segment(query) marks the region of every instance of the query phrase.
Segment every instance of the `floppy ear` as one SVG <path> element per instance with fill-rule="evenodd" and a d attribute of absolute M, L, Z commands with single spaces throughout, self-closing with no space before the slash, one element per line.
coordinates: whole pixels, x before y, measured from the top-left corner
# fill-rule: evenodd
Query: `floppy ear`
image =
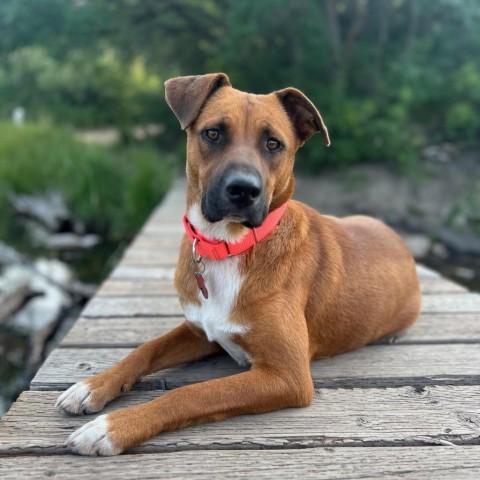
<path fill-rule="evenodd" d="M 221 86 L 231 86 L 228 76 L 223 73 L 217 73 L 198 76 L 188 76 L 178 77 L 170 79 L 165 82 L 165 94 L 167 103 L 178 119 L 182 129 L 187 129 L 197 117 L 202 107 L 209 96 Z"/>
<path fill-rule="evenodd" d="M 319 112 L 310 100 L 301 92 L 294 88 L 286 88 L 275 92 L 290 118 L 293 125 L 302 144 L 309 139 L 311 135 L 319 131 L 321 132 L 326 145 L 330 147 L 330 140 L 328 131 Z"/>

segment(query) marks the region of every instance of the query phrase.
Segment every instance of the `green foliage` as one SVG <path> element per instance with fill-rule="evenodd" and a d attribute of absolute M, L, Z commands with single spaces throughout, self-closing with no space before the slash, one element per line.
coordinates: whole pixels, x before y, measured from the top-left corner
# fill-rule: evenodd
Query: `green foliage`
<path fill-rule="evenodd" d="M 300 164 L 309 169 L 367 161 L 388 161 L 401 168 L 410 168 L 414 163 L 420 147 L 427 142 L 474 143 L 480 134 L 480 3 L 476 0 L 304 0 L 297 2 L 286 0 L 198 0 L 115 0 L 64 1 L 60 0 L 3 0 L 0 4 L 0 115 L 6 118 L 16 105 L 26 107 L 28 119 L 49 118 L 56 122 L 78 126 L 115 125 L 125 132 L 131 125 L 151 122 L 165 125 L 168 133 L 161 138 L 162 145 L 175 152 L 184 139 L 162 97 L 162 82 L 171 76 L 226 71 L 237 88 L 262 93 L 292 85 L 304 91 L 319 108 L 332 134 L 332 148 L 322 149 L 320 139 L 310 142 L 300 153 Z"/>
<path fill-rule="evenodd" d="M 127 66 L 120 60 L 118 54 L 114 49 L 106 48 L 92 58 L 87 52 L 73 51 L 67 60 L 59 61 L 52 57 L 47 50 L 38 46 L 19 48 L 7 57 L 6 66 L 0 73 L 0 110 L 5 118 L 18 105 L 26 106 L 28 117 L 34 119 L 47 118 L 80 126 L 116 125 L 123 129 L 142 121 L 153 120 L 156 106 L 160 103 L 160 83 L 158 77 L 147 72 L 142 57 L 137 57 Z"/>
<path fill-rule="evenodd" d="M 138 230 L 151 210 L 162 198 L 170 183 L 171 169 L 168 163 L 159 159 L 156 151 L 146 147 L 135 147 L 117 152 L 106 148 L 82 144 L 73 139 L 70 131 L 43 125 L 26 125 L 22 128 L 0 123 L 0 216 L 7 219 L 8 196 L 15 193 L 41 194 L 53 190 L 60 191 L 65 197 L 72 212 L 87 224 L 89 230 L 101 234 L 108 241 L 118 241 L 131 238 Z"/>

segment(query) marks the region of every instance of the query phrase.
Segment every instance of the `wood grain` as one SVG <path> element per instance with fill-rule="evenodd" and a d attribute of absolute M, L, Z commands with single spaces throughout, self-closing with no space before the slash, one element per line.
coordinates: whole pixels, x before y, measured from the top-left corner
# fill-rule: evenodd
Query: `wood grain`
<path fill-rule="evenodd" d="M 260 415 L 247 415 L 220 422 L 201 425 L 159 435 L 133 450 L 137 452 L 160 452 L 214 448 L 258 449 L 269 448 L 299 448 L 325 446 L 388 446 L 463 445 L 480 443 L 480 386 L 460 387 L 434 386 L 420 389 L 410 387 L 379 389 L 321 389 L 316 391 L 313 404 L 307 408 L 283 410 Z M 53 406 L 59 392 L 24 392 L 6 418 L 0 431 L 0 454 L 23 453 L 66 453 L 63 443 L 70 433 L 92 419 L 92 416 L 67 416 L 55 410 Z M 166 392 L 137 392 L 133 391 L 107 406 L 106 412 L 123 407 L 147 402 Z"/>
<path fill-rule="evenodd" d="M 171 315 L 183 316 L 183 311 L 176 296 L 137 296 L 132 298 L 124 297 L 115 298 L 107 297 L 95 297 L 87 305 L 82 314 L 85 317 L 95 318 L 100 317 L 130 317 L 153 316 L 173 316 Z"/>
<path fill-rule="evenodd" d="M 176 295 L 176 291 L 174 287 L 173 281 L 149 280 L 119 280 L 109 279 L 104 282 L 96 293 L 96 296 L 124 297 L 141 296 L 153 296 Z"/>
<path fill-rule="evenodd" d="M 468 289 L 458 284 L 453 282 L 442 277 L 420 277 L 420 286 L 423 295 L 427 294 L 454 293 L 466 293 Z"/>
<path fill-rule="evenodd" d="M 384 479 L 399 479 L 410 480 L 427 479 L 450 480 L 454 479 L 478 480 L 480 446 L 451 447 L 438 446 L 434 447 L 387 447 L 365 448 L 348 447 L 271 450 L 254 451 L 248 450 L 225 450 L 186 451 L 155 455 L 149 454 L 125 455 L 104 458 L 67 455 L 61 456 L 32 456 L 4 458 L 0 464 L 0 476 L 5 480 L 17 480 L 21 478 L 42 479 L 51 477 L 80 479 L 105 478 L 125 479 L 142 478 L 194 479 L 198 480 L 225 479 L 316 479 L 321 480 Z"/>
<path fill-rule="evenodd" d="M 117 280 L 113 279 L 108 279 L 95 294 L 98 296 L 122 296 L 153 295 L 175 295 L 176 292 L 174 288 L 173 281 L 169 281 L 137 279 L 121 279 Z M 422 279 L 421 285 L 422 293 L 425 295 L 447 293 L 466 293 L 466 289 L 458 284 L 439 278 Z"/>
<path fill-rule="evenodd" d="M 166 248 L 170 250 L 178 249 L 179 245 L 179 241 L 177 237 L 173 239 L 164 238 L 160 236 L 154 236 L 148 235 L 146 236 L 137 236 L 130 245 L 129 249 L 142 250 L 157 250 L 162 248 Z"/>
<path fill-rule="evenodd" d="M 136 317 L 80 318 L 62 341 L 61 347 L 110 347 L 114 348 L 123 347 L 134 347 L 163 334 L 183 322 L 183 316 L 176 317 Z M 381 340 L 377 343 L 413 344 L 432 343 L 480 343 L 480 313 L 476 314 L 423 314 L 414 325 L 407 330 L 393 337 Z"/>
<path fill-rule="evenodd" d="M 178 247 L 163 247 L 156 249 L 130 249 L 126 251 L 121 261 L 121 265 L 125 266 L 129 265 L 148 266 L 154 265 L 157 266 L 175 266 L 178 260 Z"/>
<path fill-rule="evenodd" d="M 114 348 L 123 347 L 134 347 L 166 333 L 183 322 L 184 317 L 158 317 L 140 318 L 128 317 L 124 318 L 115 317 L 106 319 L 102 318 L 94 319 L 82 317 L 78 319 L 73 327 L 63 339 L 60 344 L 61 347 L 87 347 L 91 348 L 100 347 L 110 347 Z"/>
<path fill-rule="evenodd" d="M 178 260 L 178 244 L 156 245 L 145 241 L 134 245 L 126 251 L 120 263 L 121 266 L 131 266 L 152 268 L 153 267 L 174 267 Z M 421 289 L 423 294 L 440 293 L 463 293 L 467 292 L 466 288 L 459 285 L 442 277 L 431 275 L 422 275 L 420 278 Z"/>
<path fill-rule="evenodd" d="M 443 294 L 437 295 L 435 294 L 422 296 L 422 312 L 437 313 L 463 313 L 480 312 L 480 295 L 472 293 L 466 293 L 462 294 Z"/>
<path fill-rule="evenodd" d="M 131 266 L 119 264 L 112 272 L 109 279 L 120 280 L 150 280 L 173 281 L 175 270 L 174 266 L 169 267 L 147 266 Z"/>
<path fill-rule="evenodd" d="M 312 376 L 317 387 L 344 387 L 351 388 L 358 387 L 367 388 L 380 386 L 387 387 L 391 386 L 444 384 L 451 385 L 480 385 L 480 344 L 451 344 L 449 345 L 373 345 L 342 355 L 313 362 L 311 366 Z M 120 348 L 103 348 L 91 349 L 62 348 L 52 352 L 31 383 L 31 388 L 35 390 L 63 389 L 72 384 L 89 376 L 100 372 L 116 364 L 129 353 L 132 349 Z M 139 389 L 174 388 L 180 386 L 234 374 L 244 370 L 235 364 L 233 360 L 226 355 L 219 355 L 206 360 L 162 371 L 144 378 L 135 388 Z"/>
<path fill-rule="evenodd" d="M 92 299 L 83 312 L 83 316 L 88 317 L 132 317 L 151 316 L 182 315 L 183 312 L 176 297 L 166 297 L 160 296 L 156 297 L 139 295 L 132 298 L 121 298 L 97 297 Z M 480 313 L 480 295 L 476 294 L 437 294 L 427 295 L 423 296 L 422 313 Z"/>

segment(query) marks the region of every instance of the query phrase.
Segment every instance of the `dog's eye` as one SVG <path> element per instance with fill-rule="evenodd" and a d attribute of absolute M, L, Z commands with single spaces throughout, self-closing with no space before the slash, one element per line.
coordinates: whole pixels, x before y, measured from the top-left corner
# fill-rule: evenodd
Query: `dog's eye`
<path fill-rule="evenodd" d="M 274 151 L 279 149 L 281 145 L 279 141 L 273 138 L 270 138 L 267 142 L 267 149 L 271 151 Z"/>
<path fill-rule="evenodd" d="M 220 135 L 220 133 L 218 129 L 207 129 L 205 132 L 206 137 L 210 140 L 212 141 L 216 141 L 219 139 Z"/>

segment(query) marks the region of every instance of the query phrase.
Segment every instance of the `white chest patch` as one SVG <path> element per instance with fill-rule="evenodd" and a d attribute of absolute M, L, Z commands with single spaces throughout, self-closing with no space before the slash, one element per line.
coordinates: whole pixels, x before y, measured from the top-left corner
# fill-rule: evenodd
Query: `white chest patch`
<path fill-rule="evenodd" d="M 242 282 L 242 278 L 239 271 L 239 257 L 233 257 L 218 261 L 206 261 L 206 270 L 203 274 L 210 298 L 205 299 L 199 291 L 198 297 L 201 305 L 184 304 L 183 308 L 186 319 L 205 332 L 209 340 L 219 343 L 239 364 L 244 366 L 249 363 L 249 358 L 242 348 L 231 340 L 231 336 L 237 334 L 243 334 L 248 330 L 244 327 L 236 325 L 230 321 L 232 311 L 235 305 Z"/>

